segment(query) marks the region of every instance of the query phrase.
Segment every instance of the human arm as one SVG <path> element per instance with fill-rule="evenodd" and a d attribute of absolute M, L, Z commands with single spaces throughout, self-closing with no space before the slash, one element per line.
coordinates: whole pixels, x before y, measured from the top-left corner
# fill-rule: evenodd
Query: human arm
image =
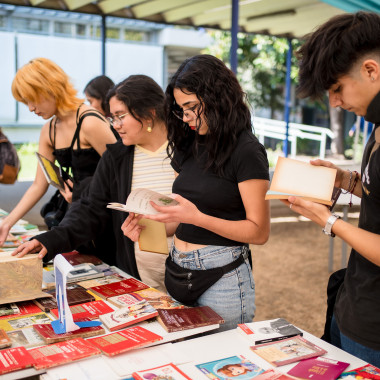
<path fill-rule="evenodd" d="M 161 213 L 154 215 L 148 215 L 143 217 L 167 223 L 183 223 L 192 224 L 206 229 L 226 238 L 244 243 L 249 243 L 258 245 L 263 244 L 268 240 L 270 229 L 270 213 L 269 202 L 264 200 L 267 191 L 269 186 L 269 181 L 256 179 L 252 179 L 238 183 L 240 193 L 246 213 L 246 219 L 235 221 L 218 218 L 203 213 L 191 202 L 179 195 L 175 194 L 172 197 L 180 203 L 175 206 L 160 207 L 152 203 L 152 206 Z"/>
<path fill-rule="evenodd" d="M 370 232 L 354 226 L 349 223 L 342 220 L 343 219 L 339 219 L 332 225 L 332 232 L 346 242 L 361 255 L 374 264 L 380 267 L 380 254 L 379 250 L 380 240 L 380 235 Z M 282 202 L 288 205 L 292 204 L 292 210 L 310 219 L 323 228 L 326 224 L 327 220 L 331 214 L 327 207 L 323 205 L 305 200 L 293 196 L 288 198 L 288 200 Z"/>

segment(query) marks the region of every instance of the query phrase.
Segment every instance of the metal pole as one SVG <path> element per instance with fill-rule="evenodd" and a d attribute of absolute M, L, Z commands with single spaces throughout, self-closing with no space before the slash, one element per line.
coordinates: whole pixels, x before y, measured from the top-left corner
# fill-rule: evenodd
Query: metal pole
<path fill-rule="evenodd" d="M 231 40 L 230 57 L 230 61 L 231 69 L 236 75 L 237 71 L 237 56 L 238 40 L 237 36 L 238 32 L 239 7 L 239 0 L 232 0 L 232 4 L 231 27 Z"/>
<path fill-rule="evenodd" d="M 103 15 L 101 17 L 101 45 L 102 43 L 101 52 L 102 72 L 103 75 L 107 74 L 106 73 L 106 17 L 107 16 Z"/>
<path fill-rule="evenodd" d="M 286 85 L 286 89 L 285 110 L 285 114 L 286 132 L 283 147 L 284 157 L 288 157 L 289 130 L 289 120 L 291 104 L 291 69 L 292 47 L 292 42 L 290 38 L 289 37 L 288 42 L 287 62 Z"/>

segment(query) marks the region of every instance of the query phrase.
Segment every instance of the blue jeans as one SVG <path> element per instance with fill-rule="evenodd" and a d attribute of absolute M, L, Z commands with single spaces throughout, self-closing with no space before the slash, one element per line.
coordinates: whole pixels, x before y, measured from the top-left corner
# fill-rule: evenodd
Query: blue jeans
<path fill-rule="evenodd" d="M 380 368 L 380 351 L 369 348 L 354 341 L 343 334 L 340 331 L 336 321 L 335 316 L 333 316 L 331 323 L 330 331 L 331 337 L 331 343 L 335 346 L 375 366 Z"/>
<path fill-rule="evenodd" d="M 202 294 L 197 301 L 197 306 L 208 306 L 224 318 L 225 322 L 217 331 L 218 332 L 235 328 L 241 323 L 252 322 L 255 310 L 255 286 L 251 268 L 247 258 L 244 263 L 237 268 L 227 273 L 219 280 Z M 184 268 L 199 270 L 205 270 L 223 266 L 230 263 L 239 257 L 246 248 L 241 246 L 225 247 L 227 246 L 208 246 L 197 250 L 185 252 L 180 251 L 173 245 L 170 253 L 175 263 Z"/>

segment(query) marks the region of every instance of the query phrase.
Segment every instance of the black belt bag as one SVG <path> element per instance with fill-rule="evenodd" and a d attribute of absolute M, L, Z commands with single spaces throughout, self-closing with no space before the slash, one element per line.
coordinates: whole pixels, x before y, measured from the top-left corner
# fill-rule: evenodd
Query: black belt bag
<path fill-rule="evenodd" d="M 178 301 L 188 306 L 192 306 L 202 294 L 214 284 L 225 274 L 237 268 L 242 264 L 243 264 L 250 254 L 248 247 L 244 246 L 241 255 L 234 261 L 224 266 L 205 270 L 199 270 L 187 269 L 180 266 L 173 261 L 170 255 L 167 257 L 165 265 L 165 286 L 170 295 Z"/>

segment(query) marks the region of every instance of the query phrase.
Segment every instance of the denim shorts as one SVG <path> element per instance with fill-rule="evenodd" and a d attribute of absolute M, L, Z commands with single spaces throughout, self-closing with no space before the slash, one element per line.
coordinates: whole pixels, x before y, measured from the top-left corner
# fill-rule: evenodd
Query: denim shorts
<path fill-rule="evenodd" d="M 255 286 L 251 268 L 247 257 L 244 263 L 237 268 L 227 273 L 206 291 L 202 295 L 197 302 L 197 306 L 208 306 L 224 318 L 225 322 L 217 331 L 222 331 L 236 328 L 237 324 L 251 322 L 254 316 L 255 310 Z M 230 247 L 222 246 L 209 246 L 196 250 L 184 252 L 177 249 L 173 244 L 170 254 L 174 262 L 180 266 L 187 269 L 205 270 L 223 266 L 230 263 L 235 260 L 241 255 L 243 250 L 248 250 L 243 246 L 234 246 Z"/>

